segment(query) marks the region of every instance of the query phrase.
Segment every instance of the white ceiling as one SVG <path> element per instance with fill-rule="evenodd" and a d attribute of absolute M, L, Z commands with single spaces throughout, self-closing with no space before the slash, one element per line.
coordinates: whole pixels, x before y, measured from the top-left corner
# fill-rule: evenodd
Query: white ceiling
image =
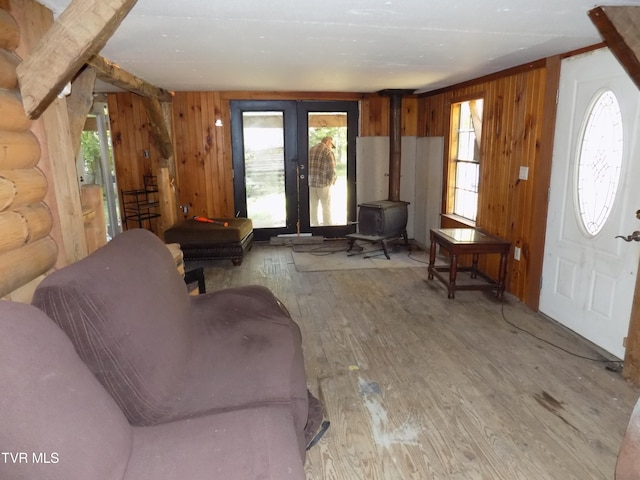
<path fill-rule="evenodd" d="M 226 90 L 336 92 L 373 92 L 385 89 L 433 90 L 549 56 L 598 43 L 602 40 L 586 13 L 597 5 L 640 5 L 640 1 L 545 0 L 165 0 L 139 0 L 100 54 L 156 86 L 175 91 L 221 91 Z M 71 0 L 38 0 L 58 15 Z"/>

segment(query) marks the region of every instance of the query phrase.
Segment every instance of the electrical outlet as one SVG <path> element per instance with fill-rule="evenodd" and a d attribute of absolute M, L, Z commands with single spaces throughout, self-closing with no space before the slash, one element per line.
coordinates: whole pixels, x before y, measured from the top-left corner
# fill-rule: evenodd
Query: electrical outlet
<path fill-rule="evenodd" d="M 517 245 L 514 249 L 514 259 L 518 261 L 520 261 L 521 250 L 519 246 L 518 248 Z"/>

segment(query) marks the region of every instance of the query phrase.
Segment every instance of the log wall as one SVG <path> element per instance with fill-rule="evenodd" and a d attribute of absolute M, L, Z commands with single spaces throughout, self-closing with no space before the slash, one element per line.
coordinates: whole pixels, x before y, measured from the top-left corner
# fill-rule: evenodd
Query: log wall
<path fill-rule="evenodd" d="M 513 244 L 509 264 L 507 290 L 537 311 L 546 221 L 546 193 L 548 189 L 555 118 L 555 99 L 558 81 L 559 59 L 549 59 L 444 90 L 424 95 L 419 99 L 419 136 L 445 136 L 445 157 L 443 161 L 445 186 L 448 180 L 447 162 L 451 103 L 481 97 L 484 101 L 478 212 L 476 226 L 508 240 Z M 498 266 L 498 259 L 483 259 L 483 267 L 495 276 Z M 528 167 L 528 180 L 518 180 L 520 166 Z M 464 226 L 445 216 L 442 224 L 446 227 Z M 513 257 L 514 246 L 521 247 L 521 260 L 516 262 Z M 443 206 L 447 198 L 446 188 L 443 188 Z"/>
<path fill-rule="evenodd" d="M 23 108 L 17 81 L 16 68 L 21 61 L 16 51 L 20 43 L 20 29 L 17 22 L 6 9 L 0 9 L 0 237 L 0 297 L 29 301 L 29 296 L 17 290 L 31 283 L 53 267 L 57 258 L 57 245 L 50 235 L 53 224 L 53 217 L 45 201 L 48 191 L 48 184 L 44 174 L 38 167 L 42 152 L 40 142 L 32 130 L 32 123 L 26 116 Z"/>

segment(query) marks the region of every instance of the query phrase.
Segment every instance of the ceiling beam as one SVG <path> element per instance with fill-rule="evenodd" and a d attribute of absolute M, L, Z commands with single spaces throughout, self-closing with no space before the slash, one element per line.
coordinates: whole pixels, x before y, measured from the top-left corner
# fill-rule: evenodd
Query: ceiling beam
<path fill-rule="evenodd" d="M 38 118 L 92 55 L 100 51 L 134 5 L 137 0 L 73 0 L 43 37 L 28 57 L 19 65 L 17 70 L 25 111 L 29 118 Z"/>
<path fill-rule="evenodd" d="M 87 63 L 96 70 L 99 79 L 130 92 L 146 97 L 155 98 L 163 102 L 171 102 L 173 97 L 172 93 L 168 91 L 155 86 L 122 69 L 116 64 L 98 55 L 95 55 L 88 59 Z"/>
<path fill-rule="evenodd" d="M 602 38 L 634 82 L 640 89 L 640 7 L 634 6 L 601 6 L 593 9 L 588 12 L 589 17 L 599 31 Z"/>

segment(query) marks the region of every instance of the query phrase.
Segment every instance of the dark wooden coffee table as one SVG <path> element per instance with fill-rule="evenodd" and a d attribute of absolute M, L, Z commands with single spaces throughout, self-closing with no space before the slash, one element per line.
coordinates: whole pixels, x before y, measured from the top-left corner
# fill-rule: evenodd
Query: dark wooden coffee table
<path fill-rule="evenodd" d="M 507 260 L 510 249 L 510 242 L 487 234 L 479 230 L 471 228 L 448 228 L 444 229 L 430 229 L 431 244 L 428 271 L 428 279 L 436 278 L 446 285 L 448 290 L 448 298 L 453 299 L 457 290 L 495 290 L 497 298 L 503 298 L 505 287 L 505 281 L 507 269 Z M 478 269 L 478 262 L 480 254 L 500 254 L 499 276 L 497 280 L 493 279 Z M 449 265 L 435 266 L 436 250 L 438 245 L 448 251 L 450 259 Z M 470 284 L 456 285 L 456 278 L 459 271 L 469 272 L 472 279 L 479 278 L 484 281 Z M 468 267 L 457 266 L 458 256 L 470 254 L 472 258 L 472 266 Z"/>

